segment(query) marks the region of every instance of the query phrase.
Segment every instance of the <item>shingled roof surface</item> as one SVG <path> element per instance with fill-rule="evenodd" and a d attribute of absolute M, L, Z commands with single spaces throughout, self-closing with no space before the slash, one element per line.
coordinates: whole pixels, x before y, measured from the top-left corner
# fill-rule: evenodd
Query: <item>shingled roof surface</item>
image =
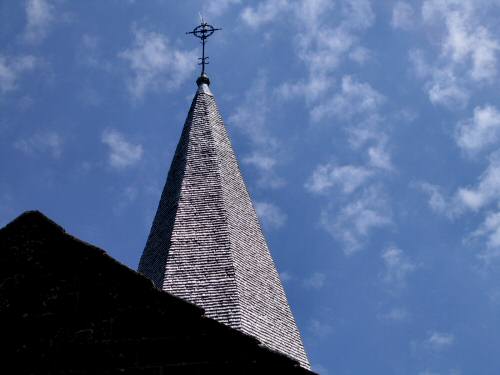
<path fill-rule="evenodd" d="M 255 337 L 267 347 L 290 356 L 300 362 L 303 367 L 310 368 L 303 346 L 302 341 L 248 192 L 244 182 L 228 135 L 214 98 L 207 85 L 200 82 L 181 135 L 145 248 L 139 264 L 139 271 L 153 280 L 156 286 L 204 308 L 207 315 L 233 328 Z"/>

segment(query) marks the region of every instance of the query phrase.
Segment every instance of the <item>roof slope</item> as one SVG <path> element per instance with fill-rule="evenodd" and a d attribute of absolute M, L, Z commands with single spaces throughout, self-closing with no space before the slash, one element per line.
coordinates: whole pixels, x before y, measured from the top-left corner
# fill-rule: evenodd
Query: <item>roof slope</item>
<path fill-rule="evenodd" d="M 251 374 L 313 374 L 288 357 L 262 346 L 253 338 L 205 316 L 201 308 L 154 287 L 150 280 L 116 261 L 102 250 L 70 236 L 60 227 L 39 212 L 26 212 L 0 231 L 0 339 L 2 354 L 2 369 L 15 368 L 18 374 Z"/>
<path fill-rule="evenodd" d="M 179 141 L 139 267 L 139 271 L 152 279 L 156 286 L 203 307 L 208 316 L 255 337 L 268 347 L 283 353 L 299 361 L 303 367 L 310 368 L 299 333 L 291 312 L 279 277 L 269 251 L 254 208 L 244 182 L 229 138 L 214 98 L 207 84 L 199 81 L 199 87 L 193 101 Z"/>

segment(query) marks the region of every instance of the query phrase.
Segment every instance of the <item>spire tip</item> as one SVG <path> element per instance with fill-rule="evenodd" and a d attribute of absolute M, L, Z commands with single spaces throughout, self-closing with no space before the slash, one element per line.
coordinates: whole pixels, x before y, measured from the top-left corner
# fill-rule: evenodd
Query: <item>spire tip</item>
<path fill-rule="evenodd" d="M 207 74 L 206 73 L 202 73 L 200 76 L 196 81 L 197 85 L 200 86 L 203 84 L 210 85 L 210 81 Z"/>

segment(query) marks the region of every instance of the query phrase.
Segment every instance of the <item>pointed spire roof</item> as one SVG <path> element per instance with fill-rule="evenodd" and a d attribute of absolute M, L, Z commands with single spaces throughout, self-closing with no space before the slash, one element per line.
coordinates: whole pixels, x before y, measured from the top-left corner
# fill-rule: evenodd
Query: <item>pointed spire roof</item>
<path fill-rule="evenodd" d="M 150 278 L 158 288 L 162 289 L 204 308 L 206 315 L 242 332 L 256 337 L 262 344 L 297 360 L 302 367 L 309 368 L 308 360 L 295 322 L 240 170 L 224 124 L 209 86 L 210 82 L 205 74 L 197 80 L 198 87 L 182 132 L 144 251 L 140 260 L 139 271 Z"/>

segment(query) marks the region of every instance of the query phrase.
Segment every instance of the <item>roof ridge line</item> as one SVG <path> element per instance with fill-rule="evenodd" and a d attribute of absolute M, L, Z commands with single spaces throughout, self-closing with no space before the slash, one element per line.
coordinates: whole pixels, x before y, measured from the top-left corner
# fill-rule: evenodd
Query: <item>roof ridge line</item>
<path fill-rule="evenodd" d="M 236 265 L 234 255 L 232 251 L 229 252 L 232 268 L 235 276 L 234 279 L 235 292 L 238 298 L 237 308 L 238 314 L 237 313 L 238 325 L 238 330 L 243 332 L 243 323 L 242 314 L 241 297 L 236 279 L 237 278 Z M 230 247 L 232 242 L 229 226 L 229 215 L 226 208 L 226 204 L 222 205 L 222 210 L 224 214 L 225 219 L 224 226 L 227 233 L 228 242 Z M 215 170 L 215 174 L 219 183 L 222 199 L 226 202 L 224 191 L 222 187 L 223 180 L 220 173 L 220 168 Z M 213 104 L 216 108 L 218 113 L 218 107 L 211 92 L 209 94 L 203 91 L 200 91 L 202 85 L 201 84 L 198 90 L 197 95 L 204 94 L 208 96 L 213 100 Z M 208 116 L 209 112 L 208 108 L 209 102 L 204 101 L 203 103 L 204 109 Z M 216 148 L 215 152 L 217 161 L 220 166 L 220 158 L 219 153 Z M 209 135 L 215 143 L 215 139 L 211 130 L 209 133 Z"/>

